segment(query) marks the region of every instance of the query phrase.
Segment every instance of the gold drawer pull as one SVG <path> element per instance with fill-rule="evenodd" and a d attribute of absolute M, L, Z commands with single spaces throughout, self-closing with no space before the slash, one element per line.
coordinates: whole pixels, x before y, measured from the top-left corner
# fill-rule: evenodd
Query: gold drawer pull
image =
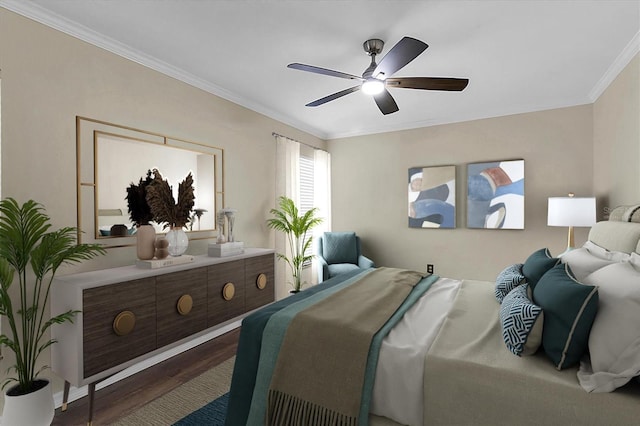
<path fill-rule="evenodd" d="M 192 297 L 188 294 L 185 294 L 180 297 L 177 303 L 177 310 L 179 314 L 184 316 L 189 314 L 191 312 L 193 305 L 193 301 Z"/>
<path fill-rule="evenodd" d="M 256 281 L 256 285 L 258 289 L 262 290 L 266 287 L 268 279 L 267 280 L 267 275 L 263 273 L 260 273 L 257 277 Z"/>
<path fill-rule="evenodd" d="M 113 322 L 113 329 L 115 333 L 119 336 L 124 336 L 132 332 L 135 327 L 136 318 L 134 313 L 130 311 L 121 311 L 115 318 Z"/>
<path fill-rule="evenodd" d="M 228 282 L 223 286 L 222 293 L 223 299 L 227 301 L 231 300 L 235 295 L 235 286 L 232 282 Z"/>

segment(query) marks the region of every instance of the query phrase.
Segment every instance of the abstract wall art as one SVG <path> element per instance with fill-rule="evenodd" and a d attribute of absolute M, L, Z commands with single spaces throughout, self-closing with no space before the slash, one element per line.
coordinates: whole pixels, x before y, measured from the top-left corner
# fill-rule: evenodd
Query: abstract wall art
<path fill-rule="evenodd" d="M 410 228 L 455 228 L 456 219 L 455 202 L 455 176 L 456 170 L 455 166 L 437 166 L 435 167 L 414 167 L 408 169 L 408 224 Z"/>
<path fill-rule="evenodd" d="M 524 160 L 501 161 L 467 164 L 467 171 L 468 186 L 467 191 L 467 228 L 499 229 L 524 229 Z"/>

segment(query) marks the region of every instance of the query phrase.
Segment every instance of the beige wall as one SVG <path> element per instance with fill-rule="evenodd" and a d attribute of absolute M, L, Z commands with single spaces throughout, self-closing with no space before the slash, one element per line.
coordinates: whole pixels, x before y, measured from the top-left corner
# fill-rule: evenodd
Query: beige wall
<path fill-rule="evenodd" d="M 638 54 L 616 78 L 596 101 L 593 108 L 594 156 L 594 192 L 598 199 L 600 214 L 608 207 L 640 203 L 640 54 Z"/>
<path fill-rule="evenodd" d="M 548 196 L 564 196 L 570 191 L 587 196 L 591 194 L 593 154 L 592 145 L 592 105 L 581 106 L 382 134 L 328 141 L 332 157 L 332 217 L 334 230 L 354 230 L 362 237 L 363 251 L 379 265 L 424 270 L 427 263 L 435 264 L 435 273 L 447 277 L 492 280 L 502 268 L 511 263 L 522 262 L 534 250 L 547 246 L 556 255 L 565 250 L 567 229 L 546 226 Z M 466 163 L 492 161 L 504 159 L 525 159 L 525 230 L 500 230 L 466 229 Z M 407 172 L 411 166 L 457 165 L 457 228 L 449 230 L 407 228 Z M 586 238 L 586 229 L 576 229 L 576 244 L 582 244 Z"/>
<path fill-rule="evenodd" d="M 54 227 L 76 225 L 75 117 L 79 115 L 222 147 L 225 151 L 225 205 L 238 209 L 235 235 L 251 247 L 274 247 L 274 235 L 265 225 L 269 210 L 275 206 L 275 142 L 271 132 L 276 132 L 324 149 L 326 143 L 315 137 L 132 62 L 8 11 L 0 7 L 0 64 L 2 83 L 2 197 L 15 197 L 20 203 L 32 198 L 45 205 Z M 135 249 L 131 248 L 110 249 L 108 255 L 74 268 L 67 268 L 63 273 L 131 264 L 135 258 Z M 190 245 L 189 253 L 205 253 L 206 240 Z M 3 374 L 12 361 L 5 358 L 0 365 Z M 49 365 L 48 355 L 41 361 Z"/>

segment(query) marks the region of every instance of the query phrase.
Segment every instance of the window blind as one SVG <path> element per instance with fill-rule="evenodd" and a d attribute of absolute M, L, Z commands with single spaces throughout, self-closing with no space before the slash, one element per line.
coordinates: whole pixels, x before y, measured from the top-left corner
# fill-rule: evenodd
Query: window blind
<path fill-rule="evenodd" d="M 299 160 L 299 211 L 300 215 L 303 215 L 314 207 L 314 159 L 311 157 L 300 155 Z M 305 251 L 305 255 L 309 256 L 313 254 L 313 244 Z M 305 262 L 304 266 L 310 266 L 311 262 Z"/>

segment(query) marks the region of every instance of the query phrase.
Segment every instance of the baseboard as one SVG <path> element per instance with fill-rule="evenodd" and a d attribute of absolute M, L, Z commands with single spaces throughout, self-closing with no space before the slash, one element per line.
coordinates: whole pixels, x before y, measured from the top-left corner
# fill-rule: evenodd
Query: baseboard
<path fill-rule="evenodd" d="M 133 365 L 110 377 L 100 382 L 96 386 L 96 391 L 126 378 L 179 354 L 237 328 L 241 325 L 242 317 L 221 326 L 207 333 L 153 356 L 137 364 Z M 72 386 L 69 393 L 68 402 L 71 402 L 88 395 L 88 386 L 84 386 L 77 388 Z M 54 403 L 56 408 L 62 407 L 63 392 L 61 391 L 54 394 Z"/>

